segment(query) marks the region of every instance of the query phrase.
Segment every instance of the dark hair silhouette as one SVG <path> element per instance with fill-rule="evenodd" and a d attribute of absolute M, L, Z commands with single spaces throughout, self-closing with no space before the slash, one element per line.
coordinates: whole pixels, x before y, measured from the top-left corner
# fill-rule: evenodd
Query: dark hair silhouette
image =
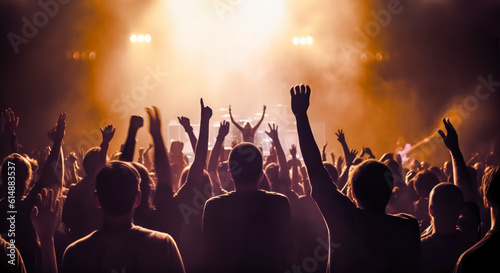
<path fill-rule="evenodd" d="M 9 185 L 9 177 L 14 177 L 15 181 L 13 181 L 15 185 L 15 200 L 21 200 L 26 192 L 27 188 L 27 185 L 32 178 L 32 172 L 30 162 L 26 158 L 21 155 L 17 153 L 13 153 L 5 158 L 3 162 L 1 171 L 2 185 L 1 192 L 3 196 L 7 196 Z"/>
<path fill-rule="evenodd" d="M 361 208 L 373 211 L 384 212 L 391 196 L 394 183 L 392 173 L 386 165 L 376 160 L 366 160 L 355 168 L 351 177 L 352 191 L 357 202 Z"/>
<path fill-rule="evenodd" d="M 414 179 L 414 188 L 419 198 L 425 198 L 429 197 L 430 193 L 434 187 L 440 183 L 440 181 L 438 177 L 432 172 L 428 170 L 425 170 L 418 172 Z"/>
<path fill-rule="evenodd" d="M 88 150 L 85 155 L 83 161 L 83 168 L 85 172 L 87 175 L 93 173 L 95 173 L 95 169 L 97 166 L 98 159 L 100 152 L 100 147 L 93 147 Z"/>
<path fill-rule="evenodd" d="M 137 193 L 139 191 L 140 175 L 131 163 L 120 161 L 113 161 L 99 171 L 96 177 L 96 191 L 103 212 L 109 215 L 116 216 L 126 214 L 132 210 Z"/>
<path fill-rule="evenodd" d="M 494 167 L 487 172 L 483 178 L 483 192 L 484 196 L 488 199 L 488 201 L 496 205 L 496 206 L 500 206 L 500 178 L 498 173 L 499 169 L 499 167 Z"/>
<path fill-rule="evenodd" d="M 462 208 L 464 204 L 464 197 L 462 191 L 458 187 L 451 183 L 447 182 L 443 182 L 434 187 L 430 195 L 430 209 L 433 217 L 450 224 L 455 225 L 461 213 Z"/>
<path fill-rule="evenodd" d="M 230 153 L 229 158 L 229 170 L 233 179 L 235 183 L 257 183 L 262 174 L 263 162 L 261 151 L 258 148 L 258 147 L 251 143 L 240 143 L 234 147 Z"/>

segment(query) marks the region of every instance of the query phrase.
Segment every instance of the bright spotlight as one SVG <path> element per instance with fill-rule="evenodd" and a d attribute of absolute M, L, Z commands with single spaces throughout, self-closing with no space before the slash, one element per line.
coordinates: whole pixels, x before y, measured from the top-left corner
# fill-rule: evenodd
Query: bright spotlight
<path fill-rule="evenodd" d="M 306 42 L 309 46 L 310 45 L 313 43 L 313 38 L 309 36 L 306 38 Z"/>
<path fill-rule="evenodd" d="M 139 43 L 143 43 L 144 41 L 144 35 L 140 34 L 137 36 L 137 40 Z"/>
<path fill-rule="evenodd" d="M 137 36 L 134 34 L 130 36 L 130 41 L 133 43 L 137 42 Z"/>
<path fill-rule="evenodd" d="M 306 38 L 305 37 L 301 37 L 300 39 L 300 43 L 301 45 L 305 45 L 306 43 Z"/>
<path fill-rule="evenodd" d="M 298 45 L 299 43 L 299 38 L 298 37 L 294 37 L 293 39 L 293 43 L 294 45 Z"/>
<path fill-rule="evenodd" d="M 144 37 L 144 41 L 147 43 L 151 42 L 151 36 L 148 34 L 147 33 Z"/>

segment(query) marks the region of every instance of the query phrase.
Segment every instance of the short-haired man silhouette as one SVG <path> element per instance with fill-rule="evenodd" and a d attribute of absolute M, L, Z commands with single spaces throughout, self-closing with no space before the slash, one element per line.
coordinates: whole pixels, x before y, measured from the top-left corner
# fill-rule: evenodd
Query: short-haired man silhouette
<path fill-rule="evenodd" d="M 103 212 L 103 224 L 102 228 L 75 242 L 66 249 L 62 263 L 62 272 L 184 272 L 183 263 L 175 242 L 170 235 L 133 225 L 134 210 L 141 202 L 141 193 L 139 189 L 140 177 L 138 173 L 131 163 L 119 161 L 112 161 L 97 173 L 95 197 L 96 204 Z"/>
<path fill-rule="evenodd" d="M 262 169 L 263 163 L 261 151 L 252 143 L 241 143 L 234 147 L 229 156 L 229 174 L 235 185 L 236 191 L 214 197 L 208 200 L 205 205 L 203 217 L 203 229 L 205 244 L 206 260 L 209 272 L 285 272 L 291 265 L 294 253 L 291 229 L 291 220 L 289 203 L 286 197 L 280 194 L 258 190 L 258 185 L 264 175 Z"/>

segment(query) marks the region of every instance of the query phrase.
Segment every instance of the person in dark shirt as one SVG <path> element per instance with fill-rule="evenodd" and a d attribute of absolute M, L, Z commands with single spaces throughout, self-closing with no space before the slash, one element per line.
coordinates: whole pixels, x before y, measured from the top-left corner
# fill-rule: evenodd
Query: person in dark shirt
<path fill-rule="evenodd" d="M 307 114 L 307 110 L 309 106 L 310 90 L 309 86 L 297 85 L 290 90 L 292 110 L 296 118 L 300 145 L 302 153 L 312 185 L 312 195 L 322 212 L 330 230 L 332 241 L 338 246 L 332 253 L 332 272 L 419 272 L 418 264 L 420 249 L 420 239 L 418 223 L 413 217 L 406 215 L 389 215 L 384 212 L 392 192 L 393 184 L 392 174 L 387 166 L 377 160 L 367 160 L 356 167 L 353 172 L 350 183 L 355 204 L 346 196 L 340 192 L 323 165 L 321 154 L 314 139 Z"/>
<path fill-rule="evenodd" d="M 258 185 L 263 176 L 262 165 L 262 154 L 256 146 L 250 143 L 241 143 L 234 147 L 229 156 L 229 174 L 235 184 L 236 191 L 210 198 L 206 203 L 203 214 L 203 232 L 205 244 L 205 252 L 207 272 L 284 272 L 290 267 L 294 257 L 293 239 L 291 228 L 291 216 L 290 207 L 287 199 L 284 195 L 258 190 Z"/>
<path fill-rule="evenodd" d="M 102 228 L 75 242 L 68 247 L 64 254 L 61 268 L 61 272 L 178 272 L 185 272 L 181 256 L 174 240 L 170 235 L 133 225 L 134 209 L 140 204 L 141 194 L 139 187 L 140 176 L 131 163 L 119 161 L 112 161 L 97 174 L 95 199 L 96 203 L 103 211 L 103 224 Z"/>
<path fill-rule="evenodd" d="M 430 197 L 429 214 L 431 218 L 431 227 L 422 233 L 421 239 L 422 249 L 422 272 L 427 272 L 431 273 L 438 272 L 453 272 L 457 260 L 461 254 L 475 243 L 477 235 L 473 230 L 468 230 L 467 225 L 462 226 L 466 221 L 462 221 L 457 225 L 464 202 L 464 198 L 461 190 L 456 186 L 451 183 L 439 183 L 431 192 Z"/>
<path fill-rule="evenodd" d="M 491 228 L 483 238 L 471 248 L 461 255 L 457 263 L 455 270 L 456 273 L 481 272 L 500 272 L 500 263 L 498 259 L 500 255 L 500 182 L 499 167 L 495 167 L 485 174 L 483 178 L 483 187 L 484 203 L 486 208 L 489 208 L 491 216 Z"/>

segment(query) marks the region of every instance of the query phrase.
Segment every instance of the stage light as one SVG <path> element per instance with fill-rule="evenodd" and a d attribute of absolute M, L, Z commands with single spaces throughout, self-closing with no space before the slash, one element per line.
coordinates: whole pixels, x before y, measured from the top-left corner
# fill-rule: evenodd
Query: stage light
<path fill-rule="evenodd" d="M 380 62 L 381 61 L 383 60 L 383 55 L 379 52 L 380 53 L 376 53 L 375 58 L 376 60 Z"/>
<path fill-rule="evenodd" d="M 134 34 L 130 36 L 130 41 L 133 43 L 137 42 L 137 36 Z"/>
<path fill-rule="evenodd" d="M 144 41 L 147 43 L 151 42 L 151 36 L 148 34 L 147 33 L 144 37 Z"/>
<path fill-rule="evenodd" d="M 96 57 L 96 53 L 93 51 L 91 51 L 88 55 L 88 56 L 90 60 L 94 60 Z"/>
<path fill-rule="evenodd" d="M 293 44 L 296 45 L 312 45 L 313 43 L 313 38 L 310 36 L 306 36 L 308 37 L 294 37 L 292 40 Z"/>
<path fill-rule="evenodd" d="M 144 42 L 144 35 L 140 34 L 137 36 L 137 41 L 140 43 Z"/>

